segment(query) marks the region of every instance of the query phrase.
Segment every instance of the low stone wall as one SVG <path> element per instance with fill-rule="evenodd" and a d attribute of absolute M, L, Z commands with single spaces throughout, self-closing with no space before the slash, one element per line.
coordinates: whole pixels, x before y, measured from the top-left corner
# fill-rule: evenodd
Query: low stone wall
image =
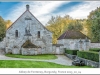
<path fill-rule="evenodd" d="M 100 48 L 100 43 L 90 43 L 90 48 Z"/>
<path fill-rule="evenodd" d="M 11 49 L 7 47 L 6 46 L 5 52 L 7 53 L 11 53 L 12 55 L 12 49 Z"/>
<path fill-rule="evenodd" d="M 37 55 L 37 48 L 22 48 L 22 55 Z"/>
<path fill-rule="evenodd" d="M 65 55 L 69 58 L 73 60 L 75 60 L 77 56 L 75 55 L 73 55 L 65 53 Z"/>
<path fill-rule="evenodd" d="M 99 67 L 99 62 L 97 62 L 86 59 L 79 57 L 75 58 L 81 60 L 85 62 L 85 65 L 90 66 L 97 68 Z"/>
<path fill-rule="evenodd" d="M 0 49 L 0 55 L 1 55 L 5 54 L 5 50 L 4 49 Z"/>
<path fill-rule="evenodd" d="M 0 49 L 5 48 L 5 46 L 4 42 L 0 42 Z"/>
<path fill-rule="evenodd" d="M 13 48 L 12 53 L 13 54 L 21 54 L 21 50 L 18 48 Z"/>
<path fill-rule="evenodd" d="M 97 68 L 99 67 L 99 62 L 97 62 L 86 59 L 79 57 L 78 57 L 75 55 L 73 55 L 65 53 L 65 55 L 69 58 L 73 60 L 77 60 L 77 59 L 81 60 L 85 62 L 85 65 L 90 66 Z"/>

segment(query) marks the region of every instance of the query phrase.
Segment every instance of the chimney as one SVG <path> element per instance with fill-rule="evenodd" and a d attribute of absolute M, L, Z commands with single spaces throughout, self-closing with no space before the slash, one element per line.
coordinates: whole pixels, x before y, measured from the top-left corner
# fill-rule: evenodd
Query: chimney
<path fill-rule="evenodd" d="M 29 10 L 29 5 L 27 3 L 26 7 L 26 10 Z"/>

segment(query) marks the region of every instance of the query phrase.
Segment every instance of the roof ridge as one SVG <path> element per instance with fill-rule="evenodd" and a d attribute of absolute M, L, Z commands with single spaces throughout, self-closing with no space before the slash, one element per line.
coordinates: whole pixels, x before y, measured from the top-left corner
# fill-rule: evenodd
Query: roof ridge
<path fill-rule="evenodd" d="M 45 27 L 34 15 L 29 11 L 30 14 L 41 24 L 44 28 L 52 33 L 52 32 Z"/>
<path fill-rule="evenodd" d="M 64 37 L 62 38 L 65 38 L 67 32 L 66 30 Z"/>
<path fill-rule="evenodd" d="M 16 18 L 18 19 L 14 21 L 11 25 L 10 27 L 9 26 L 6 31 L 10 29 L 9 28 L 11 28 L 11 26 L 13 26 L 14 22 L 15 24 L 16 22 L 22 15 L 24 15 L 24 13 L 28 11 L 40 24 L 47 30 L 52 33 L 52 32 L 45 27 L 34 15 L 29 11 L 31 10 L 26 10 L 23 14 L 19 16 L 19 18 Z"/>
<path fill-rule="evenodd" d="M 75 30 L 67 30 L 56 40 L 65 39 L 79 39 L 80 38 L 85 39 L 87 37 L 88 38 L 86 35 L 79 31 Z"/>
<path fill-rule="evenodd" d="M 28 11 L 27 9 L 24 13 L 19 16 L 20 17 L 16 19 L 11 25 L 11 26 L 8 27 L 6 31 L 9 30 L 10 27 L 13 26 L 14 22 L 15 24 L 17 20 L 27 11 Z"/>

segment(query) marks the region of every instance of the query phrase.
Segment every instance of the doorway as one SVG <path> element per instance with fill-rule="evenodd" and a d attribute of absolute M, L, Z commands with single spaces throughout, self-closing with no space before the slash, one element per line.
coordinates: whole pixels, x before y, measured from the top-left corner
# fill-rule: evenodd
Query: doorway
<path fill-rule="evenodd" d="M 56 47 L 56 54 L 60 54 L 60 47 Z"/>

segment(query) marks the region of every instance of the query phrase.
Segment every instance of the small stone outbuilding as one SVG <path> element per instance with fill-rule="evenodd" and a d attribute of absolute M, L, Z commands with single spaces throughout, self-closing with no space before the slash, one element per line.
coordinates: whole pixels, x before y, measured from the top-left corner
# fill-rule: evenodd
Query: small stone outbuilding
<path fill-rule="evenodd" d="M 56 43 L 61 44 L 65 45 L 64 46 L 64 48 L 72 50 L 89 50 L 90 45 L 89 47 L 90 43 L 90 41 L 88 37 L 79 31 L 72 30 L 68 30 L 66 31 L 57 39 L 59 41 Z"/>

